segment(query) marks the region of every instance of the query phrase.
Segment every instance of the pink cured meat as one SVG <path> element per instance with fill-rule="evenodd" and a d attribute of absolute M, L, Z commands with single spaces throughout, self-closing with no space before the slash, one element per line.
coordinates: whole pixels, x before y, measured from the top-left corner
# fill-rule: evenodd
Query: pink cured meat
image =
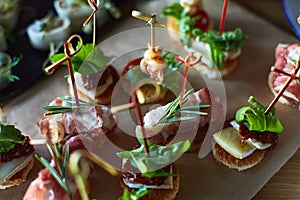
<path fill-rule="evenodd" d="M 294 73 L 295 66 L 290 62 L 287 61 L 290 60 L 294 61 L 298 60 L 300 51 L 300 44 L 293 44 L 289 45 L 285 44 L 279 44 L 276 49 L 275 54 L 275 63 L 274 67 L 290 74 Z M 288 100 L 291 105 L 299 110 L 300 110 L 300 84 L 295 80 L 293 80 L 287 88 L 286 91 L 283 96 Z M 286 81 L 286 80 L 290 77 L 280 73 L 274 72 L 274 74 L 272 82 L 272 86 L 275 91 L 275 92 L 279 92 L 280 90 L 283 86 Z M 293 95 L 293 97 L 290 96 Z"/>

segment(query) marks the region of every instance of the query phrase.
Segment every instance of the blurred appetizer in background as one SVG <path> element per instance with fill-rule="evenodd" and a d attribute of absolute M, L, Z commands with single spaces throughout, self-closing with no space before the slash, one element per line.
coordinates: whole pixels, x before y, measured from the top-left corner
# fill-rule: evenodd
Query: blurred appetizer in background
<path fill-rule="evenodd" d="M 191 29 L 198 29 L 204 32 L 208 31 L 213 27 L 213 23 L 209 18 L 203 7 L 202 0 L 180 0 L 179 2 L 171 4 L 172 5 L 167 6 L 162 9 L 162 15 L 167 17 L 167 26 L 169 35 L 171 39 L 177 42 L 184 42 L 186 34 L 190 34 Z"/>
<path fill-rule="evenodd" d="M 61 43 L 67 39 L 70 35 L 71 31 L 70 24 L 70 20 L 67 18 L 61 18 L 57 17 L 50 13 L 43 18 L 35 21 L 27 27 L 27 34 L 29 38 L 31 45 L 35 48 L 41 50 L 45 50 L 49 49 L 50 42 L 57 46 L 60 42 Z"/>
<path fill-rule="evenodd" d="M 19 16 L 19 0 L 1 0 L 0 3 L 0 25 L 9 30 L 10 30 L 14 29 L 17 23 Z"/>
<path fill-rule="evenodd" d="M 35 150 L 33 146 L 30 143 L 30 138 L 22 134 L 20 130 L 16 129 L 13 125 L 5 125 L 0 122 L 0 167 L 1 171 L 0 176 L 0 190 L 6 189 L 10 187 L 18 185 L 26 181 L 27 176 L 31 169 L 33 168 L 34 160 L 33 154 Z"/>
<path fill-rule="evenodd" d="M 172 16 L 176 18 L 177 15 L 177 20 L 181 19 L 178 31 L 171 28 L 169 28 L 170 37 L 177 41 L 179 40 L 174 37 L 180 38 L 179 41 L 184 45 L 185 49 L 189 52 L 198 52 L 203 55 L 202 62 L 194 67 L 201 73 L 205 75 L 209 78 L 216 78 L 225 76 L 229 74 L 237 65 L 237 60 L 241 53 L 241 47 L 244 42 L 247 38 L 247 36 L 243 34 L 242 30 L 239 28 L 234 29 L 236 30 L 223 32 L 223 26 L 221 26 L 219 31 L 208 29 L 204 30 L 196 26 L 198 22 L 197 19 L 199 18 L 189 18 L 186 16 L 185 20 L 182 20 L 180 13 L 183 12 L 187 12 L 188 9 L 184 9 L 179 3 L 175 3 L 169 7 L 166 7 L 162 10 L 162 14 L 167 17 Z M 225 13 L 222 13 L 222 18 L 226 19 L 225 18 Z M 175 26 L 170 24 L 167 26 Z M 173 13 L 178 13 L 176 15 Z M 189 8 L 192 9 L 193 7 Z"/>
<path fill-rule="evenodd" d="M 3 27 L 0 25 L 0 52 L 2 52 L 6 51 L 8 47 L 6 39 L 5 31 Z"/>
<path fill-rule="evenodd" d="M 278 133 L 283 132 L 283 127 L 280 121 L 275 115 L 275 110 L 274 106 L 268 113 L 267 110 L 268 108 L 264 106 L 251 96 L 248 101 L 252 105 L 238 109 L 235 116 L 235 120 L 232 121 L 225 125 L 225 129 L 213 135 L 213 155 L 217 161 L 233 169 L 236 169 L 240 171 L 245 170 L 254 166 L 261 162 L 267 152 L 275 148 L 278 142 Z"/>
<path fill-rule="evenodd" d="M 98 20 L 97 21 L 97 26 L 102 26 L 105 22 L 109 21 L 110 17 L 107 12 L 107 11 L 116 19 L 120 18 L 122 14 L 120 8 L 116 7 L 113 1 L 109 0 L 99 1 L 101 0 L 55 0 L 53 3 L 55 9 L 59 17 L 64 18 L 69 18 L 71 22 L 71 29 L 73 33 L 78 33 L 82 31 L 86 33 L 91 33 L 92 29 L 92 23 L 88 23 L 86 26 L 82 27 L 82 25 L 90 15 L 93 11 L 93 7 L 89 5 L 94 3 L 97 7 L 97 11 L 96 15 Z"/>
<path fill-rule="evenodd" d="M 0 90 L 8 86 L 10 82 L 14 82 L 13 81 L 19 80 L 19 77 L 13 74 L 12 69 L 14 67 L 19 63 L 22 58 L 22 56 L 18 57 L 13 57 L 9 55 L 6 53 L 0 52 Z"/>
<path fill-rule="evenodd" d="M 300 110 L 300 71 L 295 72 L 297 61 L 298 63 L 300 52 L 300 44 L 278 44 L 275 51 L 275 63 L 271 70 L 269 74 L 268 85 L 274 95 L 277 95 L 291 75 L 294 77 L 290 84 L 287 87 L 283 94 L 280 98 L 279 101 L 284 104 L 288 105 L 296 109 Z"/>
<path fill-rule="evenodd" d="M 91 7 L 88 4 L 86 0 L 54 0 L 53 3 L 55 10 L 60 18 L 67 18 L 70 20 L 71 24 L 71 31 L 74 32 L 81 32 L 82 30 L 82 26 L 84 22 L 89 16 L 92 11 L 93 11 Z M 88 28 L 91 30 L 91 27 Z M 91 26 L 91 25 L 92 24 L 88 25 Z"/>

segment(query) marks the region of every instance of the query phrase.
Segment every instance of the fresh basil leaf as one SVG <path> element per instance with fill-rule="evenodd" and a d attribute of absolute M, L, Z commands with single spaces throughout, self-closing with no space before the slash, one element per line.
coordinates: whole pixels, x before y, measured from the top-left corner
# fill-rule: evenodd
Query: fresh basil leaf
<path fill-rule="evenodd" d="M 243 107 L 237 110 L 235 117 L 236 122 L 238 123 L 242 123 L 247 126 L 247 128 L 251 131 L 255 131 L 262 132 L 267 131 L 279 133 L 283 131 L 283 127 L 281 123 L 277 117 L 275 115 L 275 109 L 271 109 L 273 110 L 267 114 L 264 113 L 266 109 L 266 108 L 253 97 L 249 97 L 248 103 L 249 102 L 254 107 L 246 106 L 248 107 Z"/>
<path fill-rule="evenodd" d="M 17 129 L 12 125 L 6 125 L 0 124 L 0 152 L 6 152 L 12 149 L 13 149 L 16 144 L 24 144 L 25 142 L 25 141 L 20 139 L 19 137 L 21 133 L 21 131 Z"/>
<path fill-rule="evenodd" d="M 172 4 L 168 6 L 163 7 L 162 12 L 161 10 L 162 15 L 166 17 L 167 16 L 171 16 L 177 19 L 178 20 L 180 20 L 181 16 L 182 11 L 183 13 L 184 7 L 181 6 L 180 3 L 175 3 L 173 4 Z"/>

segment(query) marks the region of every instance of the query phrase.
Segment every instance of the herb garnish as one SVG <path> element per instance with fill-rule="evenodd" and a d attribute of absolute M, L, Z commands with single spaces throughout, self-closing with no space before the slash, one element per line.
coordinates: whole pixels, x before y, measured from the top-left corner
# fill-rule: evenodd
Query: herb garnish
<path fill-rule="evenodd" d="M 47 111 L 45 115 L 50 115 L 59 114 L 63 113 L 70 112 L 78 108 L 79 108 L 87 106 L 92 106 L 91 104 L 83 103 L 84 102 L 79 102 L 79 106 L 45 106 L 41 108 L 46 111 Z M 70 104 L 75 104 L 75 102 L 72 98 L 64 97 L 60 97 L 62 100 Z"/>
<path fill-rule="evenodd" d="M 53 159 L 55 164 L 54 165 L 56 166 L 52 166 L 44 157 L 40 157 L 36 154 L 35 153 L 35 157 L 48 169 L 51 174 L 68 195 L 72 194 L 68 186 L 66 177 L 67 175 L 68 166 L 69 154 L 70 150 L 68 145 L 66 146 L 64 154 L 62 152 L 64 147 L 56 143 L 52 145 L 47 144 L 48 149 Z"/>
<path fill-rule="evenodd" d="M 152 191 L 153 190 L 149 190 L 144 186 L 140 187 L 138 190 L 132 189 L 129 193 L 128 189 L 125 188 L 122 195 L 118 200 L 138 200 L 144 196 Z"/>
<path fill-rule="evenodd" d="M 188 120 L 190 120 L 194 118 L 192 115 L 207 115 L 207 113 L 199 111 L 201 109 L 205 109 L 210 107 L 210 105 L 195 105 L 182 107 L 180 108 L 180 99 L 179 95 L 176 99 L 171 102 L 161 117 L 158 123 L 171 123 L 179 121 Z M 191 89 L 184 93 L 182 100 L 182 104 L 186 103 L 188 101 L 188 97 L 193 91 L 193 89 Z M 182 114 L 191 114 L 191 115 L 181 116 L 179 115 Z"/>
<path fill-rule="evenodd" d="M 17 57 L 10 57 L 10 59 L 7 59 L 5 55 L 6 54 L 0 53 L 0 77 L 3 77 L 7 79 L 11 82 L 16 81 L 14 80 L 19 80 L 20 78 L 12 73 L 12 68 L 14 67 L 22 60 L 23 56 L 21 55 Z"/>
<path fill-rule="evenodd" d="M 17 129 L 12 125 L 4 125 L 0 123 L 0 152 L 7 152 L 12 149 L 13 149 L 16 144 L 23 144 L 26 142 L 18 137 L 21 135 L 21 131 Z"/>
<path fill-rule="evenodd" d="M 283 131 L 283 127 L 281 123 L 277 117 L 275 115 L 275 107 L 273 107 L 271 111 L 266 114 L 265 115 L 265 111 L 267 107 L 264 106 L 260 103 L 252 96 L 250 97 L 249 97 L 248 101 L 252 106 L 243 107 L 238 110 L 237 110 L 236 114 L 235 119 L 237 123 L 242 123 L 251 131 L 255 131 L 262 132 L 267 131 L 279 133 Z"/>

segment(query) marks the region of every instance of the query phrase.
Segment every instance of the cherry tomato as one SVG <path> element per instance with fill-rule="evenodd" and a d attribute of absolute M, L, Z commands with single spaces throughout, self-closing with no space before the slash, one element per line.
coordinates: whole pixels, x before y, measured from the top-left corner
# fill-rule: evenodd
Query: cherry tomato
<path fill-rule="evenodd" d="M 206 12 L 202 10 L 197 10 L 196 13 L 194 13 L 191 17 L 201 16 L 200 17 L 200 19 L 196 22 L 194 26 L 197 28 L 198 28 L 203 31 L 207 31 L 209 27 L 209 18 Z"/>

